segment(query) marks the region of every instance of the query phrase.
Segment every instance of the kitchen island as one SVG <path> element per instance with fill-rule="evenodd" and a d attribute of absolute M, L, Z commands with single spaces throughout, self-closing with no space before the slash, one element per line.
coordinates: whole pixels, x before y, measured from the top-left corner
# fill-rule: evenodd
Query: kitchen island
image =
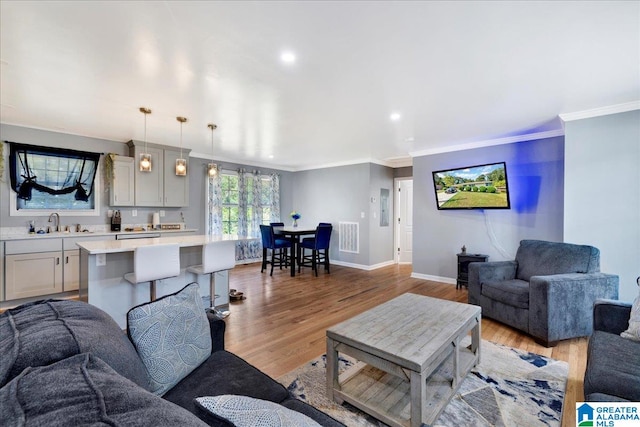
<path fill-rule="evenodd" d="M 80 276 L 79 295 L 81 300 L 100 308 L 113 317 L 120 327 L 126 328 L 126 313 L 130 308 L 149 301 L 149 282 L 133 285 L 124 279 L 124 275 L 133 271 L 134 250 L 139 246 L 166 244 L 176 244 L 180 246 L 180 263 L 181 271 L 179 276 L 159 281 L 157 285 L 157 298 L 173 293 L 181 289 L 189 283 L 196 282 L 200 284 L 200 293 L 206 301 L 205 306 L 209 306 L 209 275 L 199 276 L 186 271 L 187 267 L 202 263 L 202 246 L 210 242 L 254 240 L 246 237 L 227 235 L 219 236 L 191 235 L 189 236 L 174 236 L 128 240 L 85 241 L 76 243 L 80 250 Z M 215 272 L 216 293 L 221 297 L 216 299 L 216 307 L 221 308 L 229 307 L 229 271 Z"/>

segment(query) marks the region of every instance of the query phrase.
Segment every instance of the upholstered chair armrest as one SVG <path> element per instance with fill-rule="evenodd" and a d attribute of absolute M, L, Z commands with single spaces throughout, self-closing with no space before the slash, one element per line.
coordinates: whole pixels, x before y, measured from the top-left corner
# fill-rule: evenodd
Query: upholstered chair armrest
<path fill-rule="evenodd" d="M 545 276 L 534 276 L 530 278 L 529 297 L 529 331 L 533 336 L 546 343 L 553 343 L 563 339 L 591 335 L 593 328 L 593 304 L 598 299 L 618 299 L 619 276 L 602 273 L 582 274 L 576 273 Z"/>
<path fill-rule="evenodd" d="M 480 305 L 481 283 L 486 282 L 491 282 L 507 280 L 511 280 L 515 278 L 517 267 L 517 262 L 513 261 L 500 261 L 496 262 L 473 262 L 468 265 L 468 291 L 469 289 L 468 299 L 469 303 L 473 304 Z"/>
<path fill-rule="evenodd" d="M 631 311 L 632 303 L 615 300 L 603 299 L 599 299 L 595 301 L 593 309 L 593 326 L 594 330 L 598 330 L 615 334 L 619 334 L 628 328 Z"/>
<path fill-rule="evenodd" d="M 226 323 L 210 311 L 207 311 L 207 317 L 210 324 L 212 344 L 212 353 L 220 350 L 224 350 L 225 347 L 224 336 L 226 328 Z"/>

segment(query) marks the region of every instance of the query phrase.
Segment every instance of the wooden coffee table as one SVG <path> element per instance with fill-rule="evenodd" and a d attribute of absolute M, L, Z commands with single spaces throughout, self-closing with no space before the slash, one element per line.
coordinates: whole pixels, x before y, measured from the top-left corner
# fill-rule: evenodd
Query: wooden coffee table
<path fill-rule="evenodd" d="M 365 412 L 392 426 L 405 427 L 416 427 L 433 424 L 458 388 L 460 383 L 472 368 L 480 362 L 481 309 L 477 306 L 406 293 L 327 330 L 327 390 L 329 398 L 339 403 L 346 401 Z M 338 353 L 343 353 L 359 360 L 357 364 L 338 377 Z M 459 342 L 471 333 L 471 347 L 463 347 Z"/>

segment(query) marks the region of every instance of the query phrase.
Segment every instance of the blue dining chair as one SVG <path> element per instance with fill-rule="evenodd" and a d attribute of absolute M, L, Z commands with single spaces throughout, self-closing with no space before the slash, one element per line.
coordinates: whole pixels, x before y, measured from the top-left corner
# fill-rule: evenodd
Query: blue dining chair
<path fill-rule="evenodd" d="M 326 273 L 330 273 L 329 251 L 331 234 L 332 234 L 332 224 L 328 223 L 320 223 L 316 229 L 315 237 L 311 238 L 305 239 L 300 243 L 302 253 L 298 265 L 298 271 L 300 272 L 301 266 L 311 266 L 316 276 L 318 276 L 318 270 L 317 265 L 323 262 Z M 305 250 L 311 250 L 311 255 L 305 255 Z"/>
<path fill-rule="evenodd" d="M 303 241 L 312 242 L 316 241 L 315 240 L 315 236 L 313 237 L 307 237 L 303 238 Z M 332 226 L 332 224 L 330 223 L 321 222 L 320 221 L 319 226 Z M 315 244 L 314 242 L 313 244 Z"/>
<path fill-rule="evenodd" d="M 271 269 L 270 274 L 272 277 L 274 266 L 277 262 L 282 270 L 283 263 L 286 268 L 289 264 L 287 253 L 287 250 L 291 248 L 291 242 L 285 239 L 276 239 L 273 230 L 273 226 L 260 225 L 260 229 L 261 233 L 263 250 L 263 258 L 262 262 L 261 273 L 266 269 L 267 264 L 271 264 Z M 271 250 L 271 260 L 268 259 L 268 251 Z"/>
<path fill-rule="evenodd" d="M 280 237 L 276 235 L 275 234 L 275 239 L 276 245 L 280 245 L 284 243 L 282 242 L 286 242 L 289 241 L 288 239 Z M 280 227 L 284 226 L 284 223 L 282 222 L 271 222 L 270 225 L 272 227 Z"/>

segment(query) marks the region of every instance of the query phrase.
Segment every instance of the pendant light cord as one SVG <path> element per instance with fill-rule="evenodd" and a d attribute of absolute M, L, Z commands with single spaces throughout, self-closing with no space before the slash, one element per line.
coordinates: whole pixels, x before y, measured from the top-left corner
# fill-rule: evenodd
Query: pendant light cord
<path fill-rule="evenodd" d="M 142 112 L 144 113 L 144 133 L 145 149 L 145 153 L 147 153 L 147 114 L 146 112 Z"/>

